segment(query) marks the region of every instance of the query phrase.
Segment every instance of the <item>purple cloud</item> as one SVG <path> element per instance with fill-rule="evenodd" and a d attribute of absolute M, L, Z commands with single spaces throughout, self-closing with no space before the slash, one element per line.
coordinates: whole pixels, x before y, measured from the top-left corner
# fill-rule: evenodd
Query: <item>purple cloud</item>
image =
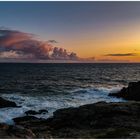
<path fill-rule="evenodd" d="M 42 41 L 35 39 L 35 35 L 18 31 L 14 30 L 4 29 L 0 29 L 0 58 L 15 58 L 28 59 L 49 60 L 77 60 L 78 58 L 76 54 L 77 53 L 70 52 L 72 53 L 68 53 L 66 49 L 55 47 L 53 47 L 52 43 L 57 43 L 57 41 L 53 40 L 46 41 Z"/>

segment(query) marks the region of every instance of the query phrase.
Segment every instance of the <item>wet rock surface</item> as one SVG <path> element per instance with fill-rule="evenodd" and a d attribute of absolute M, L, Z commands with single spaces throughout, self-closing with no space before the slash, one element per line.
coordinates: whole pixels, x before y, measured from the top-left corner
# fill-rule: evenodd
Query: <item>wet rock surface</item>
<path fill-rule="evenodd" d="M 30 115 L 34 115 L 37 113 L 43 113 L 47 110 L 42 110 L 36 111 L 30 110 L 26 112 L 27 116 L 15 118 L 13 120 L 15 123 L 15 125 L 9 125 L 1 123 L 0 126 L 0 138 L 140 138 L 140 101 L 129 101 L 127 102 L 111 103 L 101 102 L 85 105 L 76 108 L 70 107 L 72 108 L 60 109 L 55 111 L 53 117 L 46 119 L 42 119 Z M 139 90 L 139 86 L 140 82 L 135 83 L 130 83 L 127 88 L 122 89 L 123 93 L 131 95 L 132 100 L 132 91 L 138 98 Z"/>
<path fill-rule="evenodd" d="M 1 96 L 0 99 L 0 108 L 11 107 L 18 107 L 15 102 L 9 101 L 5 99 L 4 100 Z"/>
<path fill-rule="evenodd" d="M 111 103 L 99 102 L 99 103 L 81 106 L 82 107 L 76 108 L 60 109 L 54 113 L 54 117 L 48 121 L 47 125 L 49 125 L 53 129 L 52 133 L 55 138 L 131 138 L 131 137 L 135 138 L 139 136 L 140 132 L 140 118 L 139 120 L 140 115 L 139 110 L 140 112 L 140 103 L 138 102 L 117 103 Z M 132 133 L 133 131 L 133 135 L 132 137 Z"/>
<path fill-rule="evenodd" d="M 15 126 L 19 126 L 25 129 L 24 133 L 17 132 L 21 134 L 22 135 L 18 135 L 19 138 L 25 137 L 40 138 L 140 138 L 140 102 L 130 101 L 129 102 L 121 103 L 113 103 L 99 102 L 94 104 L 84 105 L 77 108 L 73 108 L 61 109 L 57 110 L 52 118 L 44 119 L 37 118 L 32 116 L 27 116 L 16 118 L 14 119 L 15 123 Z M 12 134 L 16 137 L 17 137 L 16 133 L 16 129 L 14 134 Z"/>
<path fill-rule="evenodd" d="M 119 92 L 115 93 L 110 93 L 109 96 L 114 96 L 119 98 L 123 98 L 127 100 L 131 100 L 140 101 L 140 81 L 138 82 L 130 82 L 128 86 L 129 87 L 123 87 Z"/>

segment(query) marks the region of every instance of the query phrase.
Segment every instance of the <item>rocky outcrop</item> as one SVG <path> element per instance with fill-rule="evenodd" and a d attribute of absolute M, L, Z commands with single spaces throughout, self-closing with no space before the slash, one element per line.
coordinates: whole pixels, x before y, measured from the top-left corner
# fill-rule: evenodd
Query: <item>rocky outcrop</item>
<path fill-rule="evenodd" d="M 29 129 L 34 133 L 37 138 L 140 138 L 140 102 L 134 102 L 116 103 L 112 103 L 101 102 L 93 104 L 85 105 L 84 105 L 77 108 L 73 108 L 61 109 L 54 112 L 54 116 L 53 117 L 46 120 L 37 118 L 36 117 L 28 116 L 21 118 L 14 119 L 16 125 L 19 125 L 25 128 L 25 129 Z"/>
<path fill-rule="evenodd" d="M 13 119 L 16 124 L 17 124 L 23 123 L 21 124 L 26 123 L 36 120 L 37 120 L 39 119 L 33 116 L 24 116 L 22 117 L 18 117 Z"/>
<path fill-rule="evenodd" d="M 20 138 L 24 139 L 22 138 L 26 139 L 24 138 L 30 138 L 30 139 L 32 138 L 36 138 L 35 134 L 29 129 L 25 128 L 21 126 L 16 126 L 4 124 L 0 124 L 0 138 L 10 139 L 13 138 L 15 139 Z"/>
<path fill-rule="evenodd" d="M 32 131 L 31 129 L 25 128 L 21 126 L 9 126 L 9 127 L 7 131 L 10 136 L 14 138 L 14 137 L 19 138 L 23 138 L 21 139 L 25 138 L 29 138 L 28 139 L 32 138 L 36 138 L 36 136 Z"/>
<path fill-rule="evenodd" d="M 72 108 L 60 109 L 54 112 L 53 117 L 47 119 L 43 119 L 35 117 L 30 114 L 43 113 L 45 110 L 35 112 L 31 109 L 28 113 L 26 112 L 27 116 L 19 117 L 14 119 L 15 125 L 0 124 L 0 138 L 37 138 L 93 138 L 140 138 L 140 101 L 130 101 L 126 102 L 112 103 L 100 102 L 81 106 L 76 108 Z M 130 83 L 128 88 L 121 89 L 126 92 L 127 89 L 127 94 L 133 92 L 135 95 L 139 93 L 139 83 Z M 2 102 L 8 102 L 9 105 L 6 104 L 2 107 L 10 106 L 10 101 L 5 100 L 1 98 Z M 16 107 L 16 104 L 12 105 Z M 137 97 L 138 99 L 138 94 Z M 131 98 L 132 99 L 133 95 Z"/>
<path fill-rule="evenodd" d="M 139 120 L 140 114 L 139 112 L 140 108 L 140 103 L 133 102 L 121 103 L 111 103 L 99 102 L 99 103 L 81 106 L 82 107 L 76 108 L 60 109 L 54 113 L 54 117 L 49 120 L 48 121 L 47 125 L 49 125 L 52 129 L 52 133 L 55 138 L 131 138 L 131 137 L 135 138 L 139 136 L 140 138 L 140 118 Z M 136 135 L 132 136 L 132 133 Z"/>
<path fill-rule="evenodd" d="M 9 101 L 5 99 L 4 100 L 1 96 L 0 98 L 0 108 L 9 107 L 17 107 L 16 103 L 11 101 Z"/>
<path fill-rule="evenodd" d="M 30 130 L 34 133 L 36 138 L 46 138 L 44 139 L 48 138 L 52 138 L 51 134 L 50 136 L 50 131 L 49 127 L 46 122 L 48 120 L 39 118 L 32 116 L 23 116 L 25 117 L 21 117 L 15 118 L 13 119 L 16 125 L 24 127 L 25 129 L 29 129 Z"/>
<path fill-rule="evenodd" d="M 109 96 L 114 96 L 119 98 L 123 98 L 127 100 L 131 100 L 140 101 L 140 81 L 138 82 L 130 82 L 127 88 L 125 88 L 125 87 L 120 90 L 119 92 L 115 93 L 110 93 Z"/>

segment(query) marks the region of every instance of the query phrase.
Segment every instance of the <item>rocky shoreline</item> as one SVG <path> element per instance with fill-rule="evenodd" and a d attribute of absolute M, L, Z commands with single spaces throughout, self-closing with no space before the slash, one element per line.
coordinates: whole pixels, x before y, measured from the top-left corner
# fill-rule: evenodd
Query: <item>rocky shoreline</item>
<path fill-rule="evenodd" d="M 140 138 L 140 97 L 140 82 L 132 82 L 134 83 L 129 83 L 128 87 L 123 89 L 117 93 L 110 93 L 109 96 L 114 96 L 125 99 L 130 100 L 126 102 L 114 103 L 99 102 L 92 104 L 84 105 L 76 108 L 72 108 L 60 109 L 54 112 L 53 118 L 44 119 L 40 119 L 31 115 L 45 112 L 46 110 L 41 110 L 37 112 L 35 111 L 30 111 L 26 112 L 26 116 L 22 117 L 14 118 L 15 125 L 9 125 L 1 123 L 0 126 L 0 138 Z M 0 108 L 3 107 L 17 107 L 17 105 L 11 102 L 4 99 L 0 98 Z M 7 104 L 4 103 L 7 101 Z"/>
<path fill-rule="evenodd" d="M 129 100 L 140 101 L 140 81 L 136 82 L 130 82 L 128 85 L 128 87 L 123 87 L 119 92 L 115 93 L 110 93 L 109 96 L 114 96 L 119 98 L 123 98 L 127 100 Z"/>

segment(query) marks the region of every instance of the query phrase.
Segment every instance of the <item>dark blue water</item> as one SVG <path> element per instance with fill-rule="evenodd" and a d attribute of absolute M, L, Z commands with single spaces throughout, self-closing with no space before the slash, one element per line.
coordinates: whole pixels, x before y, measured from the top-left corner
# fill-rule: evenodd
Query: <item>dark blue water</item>
<path fill-rule="evenodd" d="M 17 104 L 23 107 L 18 109 L 11 108 L 13 109 L 0 109 L 0 121 L 4 121 L 8 122 L 12 117 L 24 115 L 24 112 L 30 109 L 39 110 L 44 108 L 48 109 L 49 113 L 42 115 L 36 117 L 49 117 L 56 109 L 68 107 L 73 106 L 77 106 L 89 103 L 92 103 L 100 101 L 114 102 L 123 101 L 122 99 L 108 97 L 108 93 L 119 89 L 123 86 L 127 86 L 128 82 L 137 81 L 140 79 L 140 64 L 79 64 L 23 64 L 13 63 L 10 64 L 0 64 L 0 93 L 3 97 L 16 102 Z M 5 112 L 7 117 L 5 119 Z"/>

